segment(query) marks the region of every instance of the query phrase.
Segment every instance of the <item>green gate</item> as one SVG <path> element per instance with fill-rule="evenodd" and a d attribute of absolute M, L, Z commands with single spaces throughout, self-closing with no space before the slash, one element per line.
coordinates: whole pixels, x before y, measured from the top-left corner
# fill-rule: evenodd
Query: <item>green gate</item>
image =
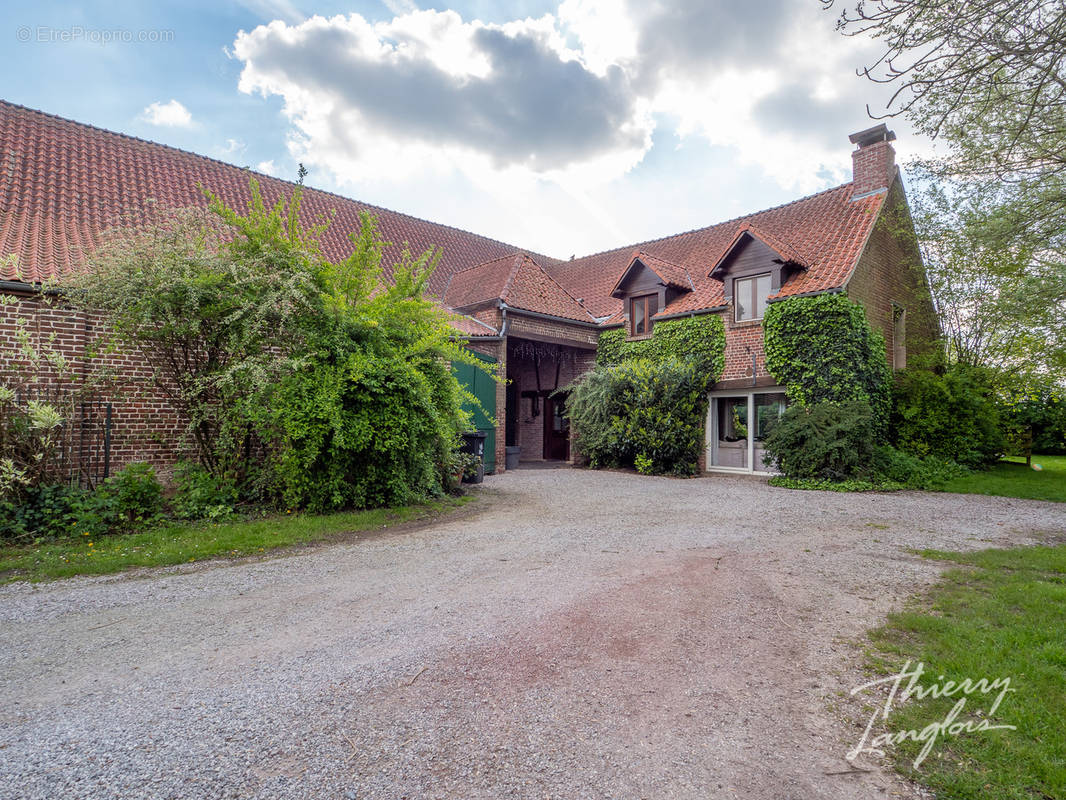
<path fill-rule="evenodd" d="M 486 473 L 492 473 L 495 469 L 496 430 L 490 419 L 496 417 L 496 383 L 491 376 L 473 365 L 453 362 L 452 367 L 457 379 L 481 403 L 481 409 L 467 404 L 463 407 L 474 415 L 474 427 L 478 430 L 486 433 L 484 463 Z M 468 350 L 480 360 L 493 364 L 497 363 L 496 358 Z"/>

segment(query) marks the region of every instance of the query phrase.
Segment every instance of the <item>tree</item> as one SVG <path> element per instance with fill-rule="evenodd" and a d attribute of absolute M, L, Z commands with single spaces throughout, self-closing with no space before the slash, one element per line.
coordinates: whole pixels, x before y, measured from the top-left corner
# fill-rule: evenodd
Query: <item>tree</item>
<path fill-rule="evenodd" d="M 305 321 L 321 309 L 321 260 L 310 234 L 297 225 L 299 193 L 271 208 L 266 207 L 254 181 L 248 217 L 241 217 L 213 199 L 214 213 L 190 210 L 175 211 L 157 224 L 133 233 L 120 231 L 91 257 L 89 269 L 73 283 L 70 297 L 106 320 L 110 349 L 132 349 L 149 365 L 154 386 L 188 425 L 189 438 L 200 463 L 215 475 L 240 472 L 253 451 L 252 433 L 240 408 L 289 369 L 306 335 Z"/>
<path fill-rule="evenodd" d="M 1065 276 L 1056 264 L 1041 263 L 1031 238 L 1012 224 L 1012 211 L 1001 202 L 1001 193 L 992 186 L 961 192 L 919 172 L 913 208 L 916 235 L 948 350 L 950 363 L 995 368 L 1015 377 L 1022 373 L 1052 374 L 1066 368 L 1066 335 L 1059 299 L 1064 291 Z"/>
<path fill-rule="evenodd" d="M 847 35 L 871 37 L 883 46 L 879 58 L 858 71 L 873 81 L 896 88 L 883 112 L 871 117 L 904 116 L 921 132 L 948 145 L 945 156 L 919 164 L 928 176 L 944 182 L 944 188 L 926 193 L 925 229 L 919 233 L 944 321 L 959 361 L 1015 367 L 1035 359 L 1036 371 L 1064 372 L 1066 364 L 1066 154 L 1066 5 L 1060 0 L 843 0 L 837 28 Z M 833 7 L 839 0 L 821 0 L 825 8 Z"/>
<path fill-rule="evenodd" d="M 851 8 L 845 7 L 838 19 L 838 29 L 849 35 L 869 35 L 885 46 L 879 58 L 859 71 L 871 80 L 896 86 L 883 116 L 905 115 L 927 136 L 946 139 L 952 147 L 953 171 L 970 176 L 988 176 L 1003 179 L 1063 177 L 1066 173 L 1066 127 L 1062 124 L 1066 116 L 1066 6 L 1059 0 L 861 0 Z M 832 7 L 837 0 L 821 0 L 826 7 Z"/>

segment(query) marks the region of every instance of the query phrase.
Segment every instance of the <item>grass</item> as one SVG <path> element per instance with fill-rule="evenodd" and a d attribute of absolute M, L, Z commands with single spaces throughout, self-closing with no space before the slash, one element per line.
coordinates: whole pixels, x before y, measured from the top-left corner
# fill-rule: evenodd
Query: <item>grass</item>
<path fill-rule="evenodd" d="M 271 550 L 335 538 L 344 534 L 372 530 L 442 515 L 474 499 L 468 495 L 455 498 L 450 497 L 420 505 L 320 515 L 297 514 L 217 523 L 167 524 L 133 534 L 88 538 L 51 540 L 34 545 L 0 546 L 0 582 L 19 580 L 38 581 L 76 576 L 109 574 L 139 567 L 159 567 L 223 557 L 238 557 L 262 554 Z"/>
<path fill-rule="evenodd" d="M 991 495 L 1062 502 L 1066 502 L 1066 456 L 1033 455 L 1033 464 L 1038 464 L 1043 468 L 1040 472 L 1026 467 L 1023 459 L 1008 459 L 1000 462 L 988 470 L 974 473 L 950 481 L 940 487 L 939 491 L 973 494 Z"/>
<path fill-rule="evenodd" d="M 923 745 L 911 740 L 887 749 L 900 771 L 937 792 L 937 796 L 957 800 L 1033 800 L 1037 798 L 1066 798 L 1066 546 L 1049 546 L 959 554 L 927 551 L 924 556 L 958 563 L 962 567 L 950 570 L 936 588 L 872 634 L 871 670 L 880 677 L 896 674 L 906 661 L 923 664 L 925 672 L 919 683 L 926 687 L 951 681 L 1010 678 L 1010 688 L 995 714 L 987 715 L 998 691 L 909 700 L 890 716 L 886 731 L 919 730 L 944 719 L 961 697 L 967 702 L 955 721 L 1016 726 L 1016 730 L 988 730 L 938 736 L 933 749 L 917 769 L 912 765 Z"/>

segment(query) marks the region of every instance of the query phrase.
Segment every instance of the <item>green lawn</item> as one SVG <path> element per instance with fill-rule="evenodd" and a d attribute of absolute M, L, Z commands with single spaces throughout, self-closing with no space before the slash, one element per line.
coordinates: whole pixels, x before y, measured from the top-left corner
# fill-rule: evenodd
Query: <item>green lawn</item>
<path fill-rule="evenodd" d="M 440 516 L 465 504 L 474 498 L 468 495 L 413 506 L 321 515 L 298 514 L 210 524 L 169 524 L 134 534 L 54 540 L 31 546 L 0 546 L 0 581 L 56 579 L 78 575 L 96 575 L 114 573 L 136 567 L 164 566 L 222 557 L 236 557 L 261 554 L 274 549 L 340 537 L 344 534 L 379 529 L 397 524 Z"/>
<path fill-rule="evenodd" d="M 1032 462 L 1043 469 L 1039 471 L 1026 467 L 1023 459 L 1008 459 L 1000 462 L 987 471 L 977 472 L 951 481 L 941 487 L 940 491 L 974 494 L 980 494 L 1066 502 L 1066 456 L 1033 455 Z"/>
<path fill-rule="evenodd" d="M 959 693 L 939 698 L 912 699 L 893 713 L 882 731 L 921 730 L 946 718 L 961 698 L 966 703 L 954 719 L 956 723 L 1014 725 L 1016 730 L 977 730 L 937 736 L 932 750 L 918 768 L 912 766 L 924 743 L 907 741 L 886 750 L 903 773 L 936 791 L 937 796 L 954 800 L 1035 800 L 1039 798 L 1066 798 L 1066 545 L 960 554 L 928 552 L 922 555 L 966 565 L 948 572 L 939 586 L 873 633 L 872 674 L 881 678 L 896 674 L 907 661 L 925 667 L 918 684 L 927 688 L 935 683 L 947 689 L 946 681 L 1010 679 L 1009 687 L 1001 685 L 987 693 Z M 995 713 L 988 717 L 994 699 L 1005 688 L 1009 688 Z M 866 695 L 881 707 L 886 695 Z"/>

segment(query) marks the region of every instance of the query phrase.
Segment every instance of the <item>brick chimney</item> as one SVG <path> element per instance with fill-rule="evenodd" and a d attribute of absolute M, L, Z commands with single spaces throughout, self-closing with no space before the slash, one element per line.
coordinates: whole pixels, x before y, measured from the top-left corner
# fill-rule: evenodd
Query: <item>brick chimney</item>
<path fill-rule="evenodd" d="M 850 135 L 848 139 L 858 147 L 852 154 L 853 162 L 853 198 L 864 196 L 889 187 L 895 176 L 895 152 L 890 142 L 896 139 L 896 135 L 884 123 Z"/>

